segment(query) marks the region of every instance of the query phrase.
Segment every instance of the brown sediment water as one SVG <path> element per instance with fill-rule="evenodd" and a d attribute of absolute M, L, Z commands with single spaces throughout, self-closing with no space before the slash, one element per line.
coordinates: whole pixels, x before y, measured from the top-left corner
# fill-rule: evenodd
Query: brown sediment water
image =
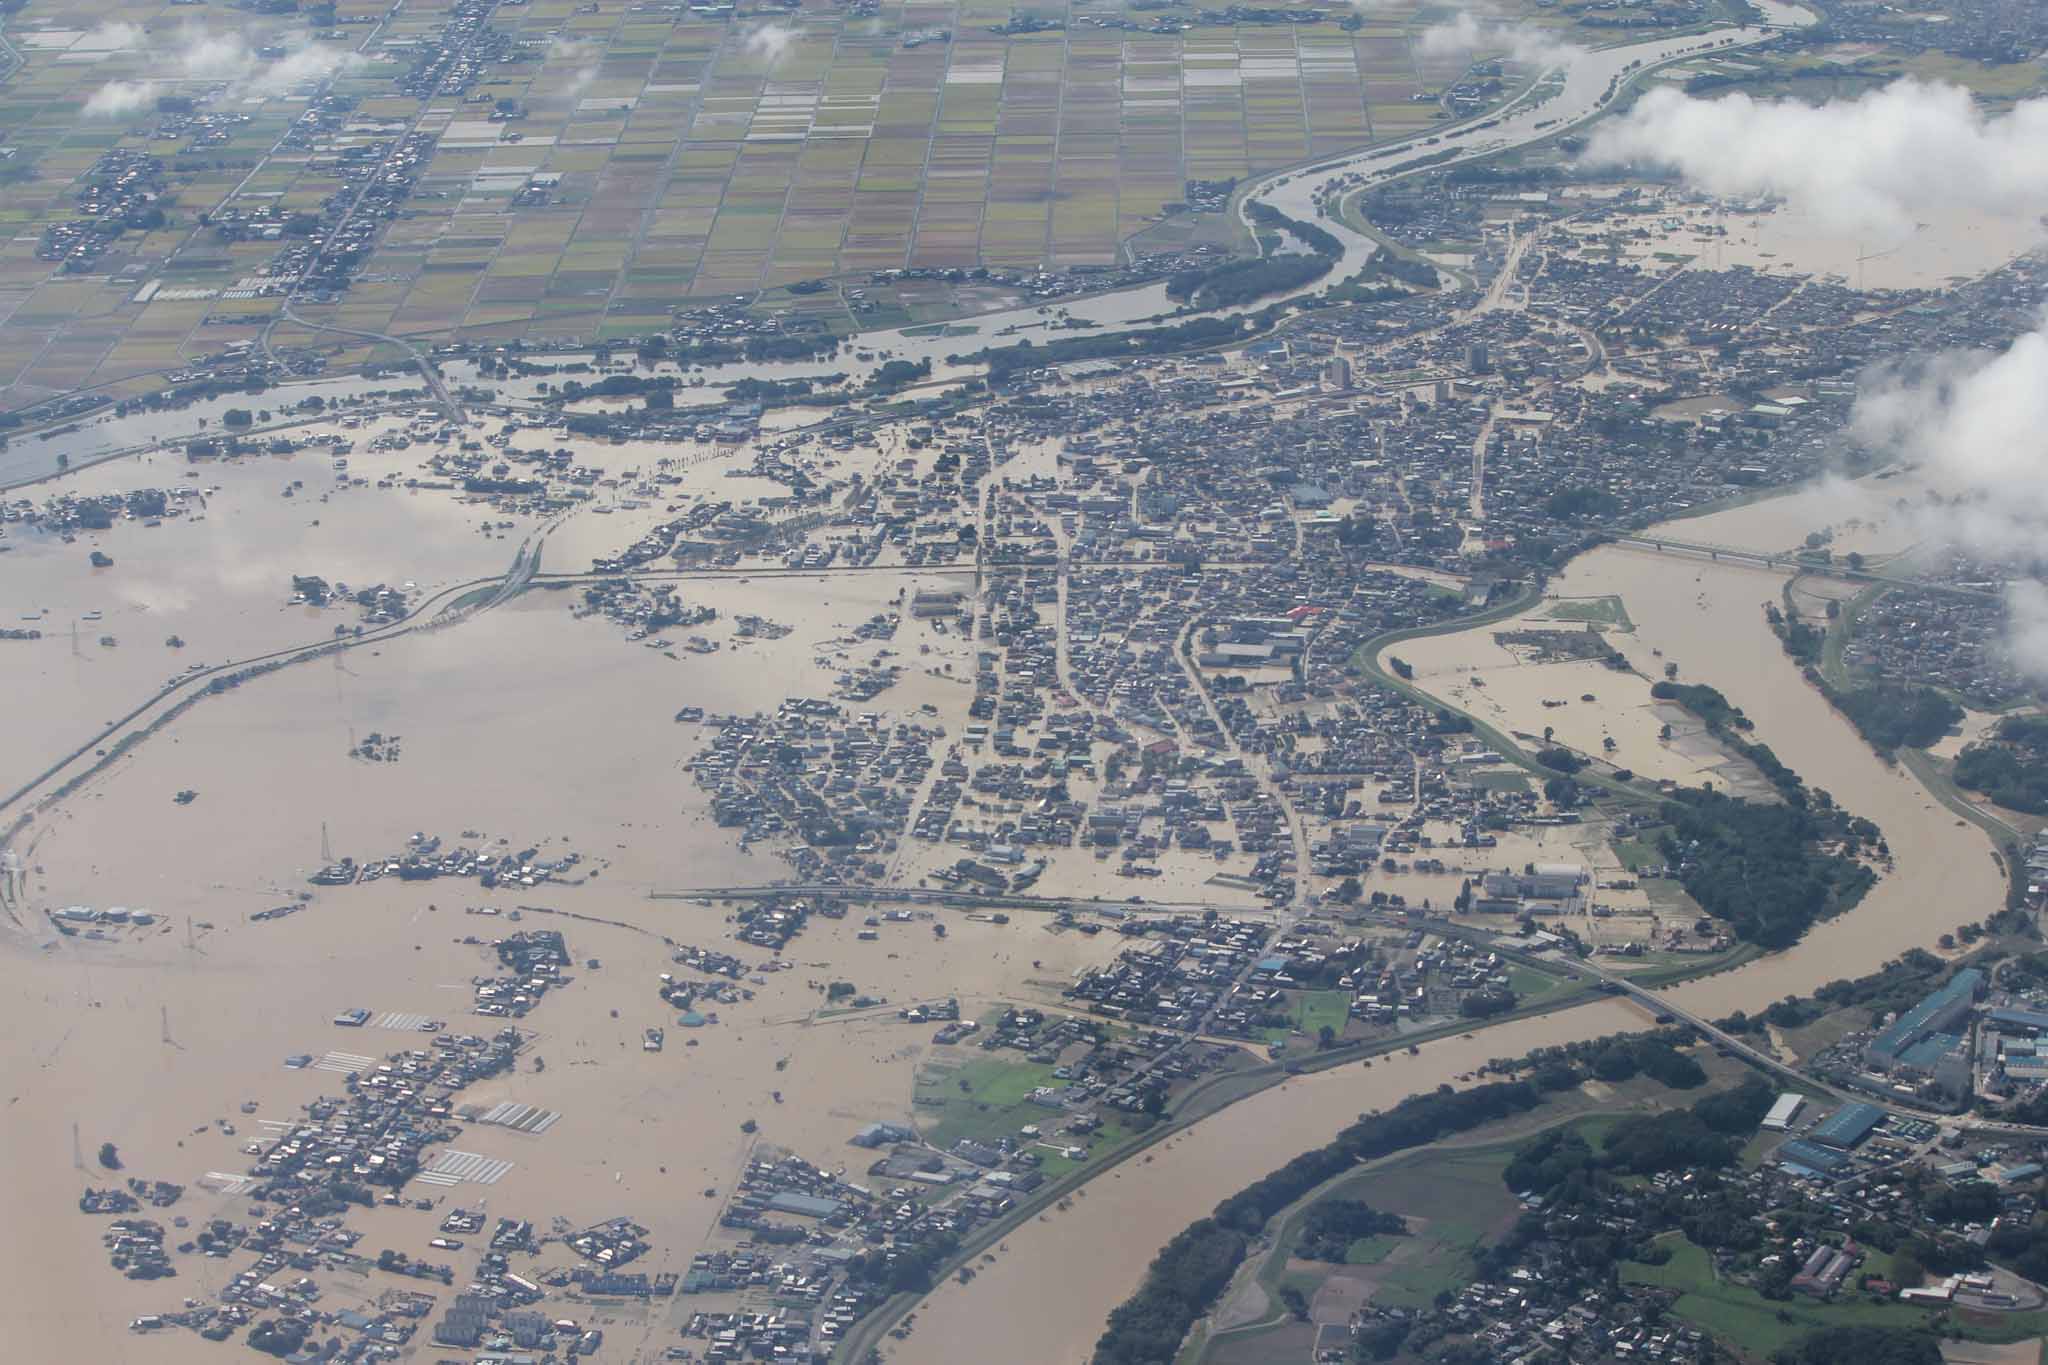
<path fill-rule="evenodd" d="M 1068 1202 L 1013 1230 L 967 1285 L 948 1281 L 923 1302 L 908 1340 L 886 1344 L 886 1358 L 898 1365 L 951 1365 L 972 1345 L 972 1358 L 986 1365 L 1080 1365 L 1088 1359 L 1110 1311 L 1137 1288 L 1151 1259 L 1166 1242 L 1230 1194 L 1334 1136 L 1366 1111 L 1390 1108 L 1411 1094 L 1450 1084 L 1496 1057 L 1648 1026 L 1643 1012 L 1620 1001 L 1603 1000 L 1499 1029 L 1419 1044 L 1417 1056 L 1399 1052 L 1292 1079 L 1203 1119 L 1190 1128 L 1089 1184 Z"/>
<path fill-rule="evenodd" d="M 1670 998 L 1690 1011 L 1714 1018 L 1864 972 L 2003 906 L 2003 881 L 1984 834 L 1948 813 L 1905 769 L 1888 767 L 1804 679 L 1768 627 L 1761 604 L 1776 600 L 1784 574 L 1727 563 L 1607 547 L 1577 559 L 1550 585 L 1561 597 L 1621 596 L 1636 630 L 1608 636 L 1641 672 L 1660 677 L 1666 661 L 1679 664 L 1681 680 L 1713 684 L 1756 722 L 1755 735 L 1808 781 L 1883 828 L 1896 866 L 1849 914 L 1814 928 L 1797 947 L 1734 970 L 1674 987 Z M 1419 1053 L 1287 1082 L 1198 1123 L 1162 1150 L 1093 1183 L 1070 1206 L 1017 1229 L 969 1285 L 946 1284 L 921 1304 L 910 1339 L 888 1345 L 888 1359 L 910 1365 L 956 1359 L 961 1342 L 973 1340 L 977 1357 L 995 1362 L 1083 1362 L 1111 1309 L 1134 1289 L 1158 1247 L 1228 1194 L 1331 1136 L 1356 1114 L 1453 1079 L 1488 1058 L 1643 1025 L 1642 1013 L 1615 1001 L 1599 1001 L 1504 1029 L 1424 1045 Z M 1813 528 L 1814 500 L 1804 495 L 1666 527 L 1673 537 L 1777 549 Z"/>

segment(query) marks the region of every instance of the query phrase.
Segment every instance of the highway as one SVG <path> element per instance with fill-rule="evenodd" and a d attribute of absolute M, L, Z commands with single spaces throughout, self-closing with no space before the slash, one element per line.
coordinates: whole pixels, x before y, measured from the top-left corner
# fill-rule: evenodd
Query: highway
<path fill-rule="evenodd" d="M 1146 899 L 1135 905 L 1127 900 L 1081 897 L 1040 897 L 1014 893 L 994 894 L 909 887 L 803 883 L 677 888 L 651 892 L 649 898 L 656 901 L 734 899 L 757 900 L 785 897 L 835 897 L 849 900 L 931 905 L 972 910 L 1023 910 L 1045 913 L 1113 910 L 1130 913 L 1200 913 L 1213 910 L 1220 914 L 1241 915 L 1265 913 L 1238 905 L 1196 901 L 1169 901 Z"/>
<path fill-rule="evenodd" d="M 1655 1018 L 1665 1017 L 1761 1071 L 1801 1090 L 1822 1092 L 1837 1101 L 1870 1103 L 1897 1117 L 1959 1127 L 1972 1131 L 2038 1139 L 2048 1137 L 2048 1126 L 2008 1123 L 1967 1114 L 1946 1114 L 1888 1101 L 1883 1097 L 1823 1080 L 1670 1001 L 1659 993 L 1586 961 L 1565 955 L 1538 955 L 1535 960 L 1559 967 L 1594 982 L 1607 993 L 1627 996 Z M 1113 910 L 1157 914 L 1216 913 L 1235 916 L 1277 914 L 1276 929 L 1284 933 L 1296 918 L 1292 914 L 1201 902 L 1144 901 L 1141 905 L 1096 898 L 995 895 L 891 886 L 851 886 L 823 884 L 694 887 L 649 893 L 652 900 L 768 899 L 777 897 L 832 896 L 855 901 L 919 904 L 971 910 L 1019 909 L 1047 913 Z M 1499 946 L 1495 935 L 1444 921 L 1429 920 L 1424 927 L 1483 945 Z"/>
<path fill-rule="evenodd" d="M 544 539 L 559 523 L 559 518 L 537 528 L 521 543 L 506 573 L 451 585 L 422 600 L 401 619 L 347 636 L 333 636 L 189 670 L 174 677 L 153 694 L 12 791 L 0 794 L 0 813 L 22 806 L 12 823 L 0 827 L 1 845 L 45 802 L 72 789 L 206 697 L 225 694 L 238 681 L 285 666 L 391 640 L 410 633 L 455 624 L 510 600 L 531 584 L 538 569 Z M 455 610 L 466 596 L 487 589 L 491 595 L 470 606 Z M 89 754 L 99 761 L 63 776 Z"/>
<path fill-rule="evenodd" d="M 1660 994 L 1582 960 L 1561 957 L 1561 964 L 1618 991 L 1652 1012 L 1653 1016 L 1668 1016 L 1675 1022 L 1686 1026 L 1705 1039 L 1763 1071 L 1808 1091 L 1818 1090 L 1839 1101 L 1871 1103 L 1893 1116 L 1961 1127 L 1969 1130 L 2035 1138 L 2048 1137 L 2048 1127 L 1999 1122 L 1967 1114 L 1950 1115 L 1889 1102 L 1879 1096 L 1821 1080 L 1672 1003 Z"/>
<path fill-rule="evenodd" d="M 1897 587 L 1987 602 L 1999 602 L 2004 599 L 1996 592 L 1939 583 L 1902 579 L 1854 567 L 1839 561 L 1813 561 L 1794 553 L 1776 553 L 1676 539 L 1660 535 L 1613 529 L 1613 543 L 1623 548 L 1708 559 L 1713 562 L 1743 564 L 1787 573 L 1814 573 L 1854 581 Z"/>
<path fill-rule="evenodd" d="M 293 312 L 291 298 L 287 298 L 278 319 L 272 321 L 261 334 L 263 349 L 272 359 L 269 337 L 278 320 L 287 320 L 308 330 L 321 331 L 391 344 L 403 350 L 410 358 L 437 402 L 452 420 L 467 425 L 467 411 L 456 396 L 448 389 L 432 360 L 411 341 L 384 333 L 351 328 L 308 320 Z"/>

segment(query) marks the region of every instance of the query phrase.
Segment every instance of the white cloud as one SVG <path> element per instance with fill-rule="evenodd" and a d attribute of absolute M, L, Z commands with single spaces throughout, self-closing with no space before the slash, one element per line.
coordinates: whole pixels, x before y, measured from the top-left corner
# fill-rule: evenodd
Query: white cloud
<path fill-rule="evenodd" d="M 187 29 L 180 36 L 173 61 L 184 77 L 202 80 L 239 80 L 249 75 L 258 64 L 256 56 L 246 41 L 238 34 L 214 34 L 196 29 Z"/>
<path fill-rule="evenodd" d="M 2031 563 L 2041 559 L 2048 540 L 2048 368 L 2048 320 L 2041 329 L 2023 335 L 1999 353 L 1950 353 L 1877 369 L 1865 375 L 1852 419 L 1852 434 L 1864 445 L 1887 456 L 1918 462 L 1936 494 L 1911 514 L 1921 534 L 1986 559 Z M 2010 585 L 2008 646 L 2016 662 L 2037 676 L 2048 677 L 2048 588 L 2024 578 Z"/>
<path fill-rule="evenodd" d="M 240 33 L 212 33 L 196 25 L 185 25 L 169 38 L 166 49 L 153 54 L 152 66 L 161 74 L 149 80 L 109 82 L 90 96 L 82 112 L 89 117 L 123 117 L 139 111 L 165 92 L 166 81 L 221 82 L 232 96 L 275 96 L 323 79 L 340 70 L 360 65 L 365 59 L 351 51 L 317 44 L 289 48 L 282 57 L 267 59 L 260 55 L 263 38 L 254 45 Z M 106 26 L 109 39 L 142 41 L 142 33 L 131 25 Z"/>
<path fill-rule="evenodd" d="M 750 55 L 763 56 L 770 66 L 780 64 L 797 38 L 796 30 L 786 25 L 772 22 L 764 24 L 748 33 L 743 41 L 743 50 Z"/>
<path fill-rule="evenodd" d="M 115 80 L 102 85 L 86 100 L 81 113 L 87 118 L 124 118 L 153 106 L 161 90 L 155 82 Z"/>
<path fill-rule="evenodd" d="M 564 90 L 565 94 L 571 97 L 579 96 L 598 78 L 603 49 L 599 43 L 575 38 L 563 38 L 556 41 L 550 48 L 549 62 L 574 63 L 576 68 Z"/>
<path fill-rule="evenodd" d="M 1950 538 L 1977 553 L 1997 556 L 2036 552 L 2048 527 L 2048 355 L 2048 330 L 2024 334 L 2000 354 L 1952 353 L 1876 370 L 1865 376 L 1852 419 L 1852 432 L 1862 444 L 1888 455 L 1921 462 L 1936 487 L 1951 494 L 1934 514 Z"/>
<path fill-rule="evenodd" d="M 1934 207 L 1967 208 L 1994 215 L 2037 217 L 2048 210 L 2048 98 L 2022 102 L 2003 115 L 1985 116 L 1961 87 L 1906 79 L 1856 98 L 1814 106 L 1795 101 L 1759 101 L 1738 93 L 1707 101 L 1668 87 L 1651 91 L 1624 116 L 1600 125 L 1583 158 L 1594 167 L 1644 162 L 1673 167 L 1701 191 L 1728 196 L 1773 195 L 1834 226 L 1855 230 L 1908 228 Z"/>
<path fill-rule="evenodd" d="M 335 72 L 360 65 L 364 59 L 354 52 L 310 46 L 288 52 L 284 57 L 257 67 L 242 84 L 249 93 L 265 95 L 281 94 L 308 83 L 323 80 Z"/>
<path fill-rule="evenodd" d="M 1569 45 L 1530 25 L 1479 17 L 1469 10 L 1460 12 L 1454 19 L 1425 29 L 1418 42 L 1423 57 L 1468 57 L 1478 52 L 1503 53 L 1515 63 L 1546 67 L 1572 64 L 1583 55 L 1583 49 Z"/>
<path fill-rule="evenodd" d="M 2036 678 L 2048 678 L 2048 587 L 2031 580 L 2018 580 L 2008 585 L 2006 594 L 2007 620 L 2006 649 L 2015 665 Z"/>
<path fill-rule="evenodd" d="M 78 51 L 113 51 L 138 49 L 144 45 L 145 31 L 139 26 L 125 22 L 111 21 L 98 24 L 75 46 Z"/>

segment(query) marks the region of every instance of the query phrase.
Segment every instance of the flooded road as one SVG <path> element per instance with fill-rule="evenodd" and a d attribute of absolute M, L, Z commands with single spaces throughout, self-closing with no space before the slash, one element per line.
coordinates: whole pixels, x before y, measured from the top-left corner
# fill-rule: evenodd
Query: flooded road
<path fill-rule="evenodd" d="M 1883 828 L 1897 865 L 1853 912 L 1815 929 L 1788 952 L 1671 989 L 1669 998 L 1689 1011 L 1715 1018 L 1862 973 L 2001 907 L 2005 886 L 1985 835 L 1942 808 L 1903 768 L 1889 768 L 1801 676 L 1764 620 L 1761 605 L 1778 597 L 1784 574 L 1606 546 L 1575 561 L 1550 584 L 1559 596 L 1621 595 L 1637 630 L 1608 637 L 1643 671 L 1658 675 L 1666 661 L 1679 664 L 1679 678 L 1717 686 L 1756 722 L 1756 735 L 1808 781 Z M 996 1363 L 1085 1362 L 1109 1310 L 1134 1291 L 1156 1250 L 1217 1201 L 1330 1137 L 1361 1110 L 1387 1107 L 1404 1096 L 1450 1082 L 1487 1058 L 1647 1025 L 1643 1014 L 1618 1001 L 1603 1000 L 1501 1030 L 1422 1046 L 1421 1054 L 1290 1081 L 1198 1123 L 1149 1162 L 1128 1163 L 1071 1204 L 1008 1235 L 1004 1251 L 967 1286 L 947 1283 L 921 1305 L 911 1339 L 888 1347 L 889 1361 L 925 1365 L 955 1358 L 960 1341 L 977 1341 L 977 1356 Z M 1674 537 L 1775 550 L 1790 544 L 1856 498 L 1823 488 L 1659 528 Z M 1874 549 L 1899 547 L 1905 528 L 1867 525 L 1858 540 Z"/>
<path fill-rule="evenodd" d="M 1220 310 L 1186 311 L 1168 299 L 1164 280 L 1062 303 L 1030 304 L 955 320 L 943 328 L 924 325 L 860 333 L 837 355 L 802 361 L 743 361 L 700 367 L 690 373 L 691 384 L 715 388 L 745 379 L 780 380 L 844 373 L 857 384 L 889 360 L 930 361 L 934 380 L 970 377 L 979 367 L 947 360 L 991 346 L 1009 346 L 1027 338 L 1040 346 L 1070 334 L 1048 324 L 1062 319 L 1090 335 L 1197 318 L 1243 316 L 1291 299 L 1315 296 L 1358 273 L 1377 247 L 1371 239 L 1319 214 L 1318 200 L 1340 187 L 1347 193 L 1394 179 L 1422 155 L 1439 165 L 1456 164 L 1551 136 L 1602 111 L 1622 80 L 1691 54 L 1746 48 L 1814 20 L 1797 5 L 1766 3 L 1764 27 L 1685 35 L 1588 51 L 1491 115 L 1377 145 L 1303 168 L 1277 172 L 1256 183 L 1237 210 L 1257 200 L 1295 219 L 1314 222 L 1342 243 L 1343 255 L 1333 271 L 1299 290 Z M 410 387 L 404 374 L 381 381 L 333 378 L 275 386 L 260 396 L 234 394 L 197 403 L 177 412 L 89 416 L 59 435 L 20 438 L 0 453 L 0 488 L 56 473 L 60 456 L 78 465 L 148 441 L 185 439 L 219 427 L 219 418 L 229 407 L 283 409 L 309 395 L 351 400 L 371 391 Z M 509 402 L 535 402 L 541 379 L 481 380 Z M 479 382 L 474 368 L 450 365 L 447 373 L 458 382 Z"/>
<path fill-rule="evenodd" d="M 227 434 L 222 418 L 233 409 L 253 413 L 259 426 L 285 422 L 305 399 L 317 398 L 330 407 L 379 402 L 400 391 L 418 389 L 417 374 L 403 372 L 393 377 L 372 380 L 348 374 L 274 385 L 259 394 L 235 392 L 199 400 L 171 410 L 144 409 L 117 415 L 111 406 L 47 431 L 16 436 L 0 448 L 0 490 L 47 479 L 67 468 L 76 468 L 156 444 Z"/>

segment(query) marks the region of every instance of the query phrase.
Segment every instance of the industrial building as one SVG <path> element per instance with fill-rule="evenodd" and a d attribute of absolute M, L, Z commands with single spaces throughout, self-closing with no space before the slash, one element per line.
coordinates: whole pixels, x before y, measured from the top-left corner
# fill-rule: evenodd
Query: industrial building
<path fill-rule="evenodd" d="M 1964 1036 L 1951 1033 L 1935 1033 L 1911 1045 L 1898 1056 L 1892 1067 L 1894 1073 L 1923 1078 L 1936 1086 L 1950 1099 L 1962 1099 L 1971 1092 L 1972 1070 L 1968 1042 Z"/>
<path fill-rule="evenodd" d="M 2012 1007 L 1993 1007 L 1986 1012 L 1985 1019 L 1987 1024 L 2002 1034 L 2018 1034 L 2028 1036 L 2035 1036 L 2048 1032 L 2048 1013 Z"/>
<path fill-rule="evenodd" d="M 1836 1151 L 1804 1139 L 1792 1139 L 1780 1145 L 1775 1155 L 1778 1162 L 1796 1175 L 1830 1176 L 1848 1164 L 1850 1157 L 1844 1152 Z"/>
<path fill-rule="evenodd" d="M 1806 1098 L 1794 1092 L 1785 1092 L 1780 1095 L 1761 1123 L 1764 1129 L 1774 1131 L 1788 1131 L 1804 1107 Z"/>
<path fill-rule="evenodd" d="M 1958 971 L 1947 984 L 1930 994 L 1876 1036 L 1865 1048 L 1865 1063 L 1875 1068 L 1891 1070 L 1909 1049 L 1934 1035 L 1948 1031 L 1967 1017 L 1974 1002 L 1984 990 L 1985 980 L 1982 972 L 1972 968 Z"/>
<path fill-rule="evenodd" d="M 1845 1105 L 1815 1127 L 1809 1135 L 1813 1142 L 1845 1152 L 1854 1148 L 1885 1119 L 1885 1111 L 1875 1105 L 1861 1102 L 1852 1102 Z"/>

